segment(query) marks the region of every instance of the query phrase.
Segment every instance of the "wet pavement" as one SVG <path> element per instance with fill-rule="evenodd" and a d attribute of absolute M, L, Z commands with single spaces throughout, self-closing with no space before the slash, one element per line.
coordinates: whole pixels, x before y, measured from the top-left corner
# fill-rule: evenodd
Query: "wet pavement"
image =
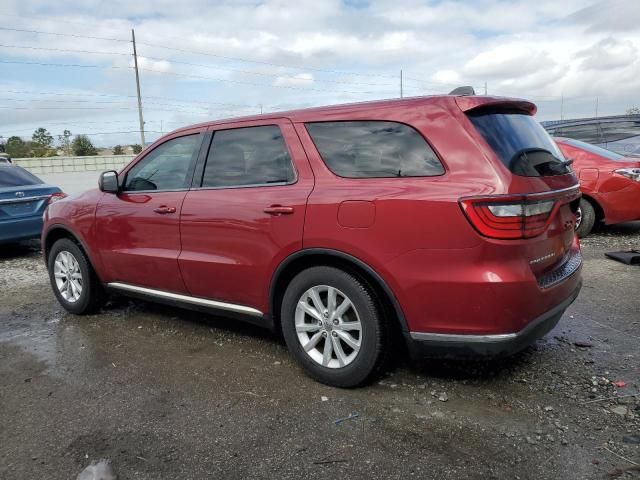
<path fill-rule="evenodd" d="M 305 376 L 288 355 L 282 340 L 263 330 L 234 321 L 117 297 L 99 314 L 81 318 L 64 313 L 51 291 L 36 244 L 0 248 L 0 479 L 73 479 L 94 460 L 109 459 L 120 479 L 368 478 L 578 479 L 607 478 L 609 473 L 625 478 L 640 478 L 639 472 L 617 470 L 640 462 L 640 397 L 640 269 L 605 259 L 604 251 L 640 248 L 640 222 L 604 229 L 582 242 L 585 259 L 583 292 L 552 333 L 512 359 L 489 362 L 410 362 L 399 352 L 389 373 L 369 387 L 344 391 L 319 384 Z"/>

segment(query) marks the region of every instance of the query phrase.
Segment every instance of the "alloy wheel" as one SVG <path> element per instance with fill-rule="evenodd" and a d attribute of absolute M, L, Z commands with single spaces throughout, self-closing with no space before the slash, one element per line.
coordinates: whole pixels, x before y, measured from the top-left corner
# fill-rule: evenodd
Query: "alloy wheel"
<path fill-rule="evenodd" d="M 298 340 L 303 349 L 312 360 L 321 366 L 334 369 L 344 367 L 352 363 L 359 353 L 362 342 L 362 325 L 357 311 L 351 300 L 341 291 L 333 287 L 325 285 L 319 285 L 311 288 L 304 292 L 297 303 L 295 315 L 295 328 Z"/>
<path fill-rule="evenodd" d="M 577 230 L 579 228 L 582 221 L 582 210 L 579 206 L 575 214 L 576 219 L 575 224 L 575 230 Z"/>
<path fill-rule="evenodd" d="M 79 264 L 74 255 L 65 250 L 59 252 L 54 261 L 54 274 L 56 286 L 60 294 L 67 302 L 74 303 L 79 300 L 82 293 L 83 285 L 83 280 Z"/>

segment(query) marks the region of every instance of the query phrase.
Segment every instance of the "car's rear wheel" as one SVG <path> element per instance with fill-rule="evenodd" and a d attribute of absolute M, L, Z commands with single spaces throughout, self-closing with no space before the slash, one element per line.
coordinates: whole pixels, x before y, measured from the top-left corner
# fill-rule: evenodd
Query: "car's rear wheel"
<path fill-rule="evenodd" d="M 387 340 L 385 320 L 370 291 L 358 278 L 342 270 L 331 267 L 313 267 L 299 273 L 290 283 L 284 295 L 281 313 L 282 330 L 289 350 L 310 376 L 326 384 L 341 387 L 355 387 L 368 382 L 380 371 L 384 363 Z"/>
<path fill-rule="evenodd" d="M 576 212 L 576 222 L 575 226 L 576 234 L 581 238 L 587 236 L 591 231 L 595 223 L 596 217 L 595 211 L 591 203 L 582 197 L 577 211 Z"/>
<path fill-rule="evenodd" d="M 103 303 L 105 298 L 104 291 L 84 252 L 76 243 L 69 239 L 64 238 L 55 242 L 51 248 L 48 257 L 48 270 L 51 284 L 55 295 L 62 306 L 68 311 L 75 314 L 83 314 L 95 312 Z"/>

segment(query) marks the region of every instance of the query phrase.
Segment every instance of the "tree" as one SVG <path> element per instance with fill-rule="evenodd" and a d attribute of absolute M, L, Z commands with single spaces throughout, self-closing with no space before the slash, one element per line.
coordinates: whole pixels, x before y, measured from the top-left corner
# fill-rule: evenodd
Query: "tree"
<path fill-rule="evenodd" d="M 142 146 L 138 144 L 133 144 L 135 145 L 131 145 L 132 149 L 134 154 L 137 154 L 141 152 L 142 150 Z"/>
<path fill-rule="evenodd" d="M 86 135 L 77 135 L 75 139 L 73 140 L 72 145 L 74 155 L 79 156 L 86 156 L 97 155 L 97 151 L 90 140 Z"/>
<path fill-rule="evenodd" d="M 8 138 L 5 146 L 5 150 L 8 155 L 14 158 L 23 158 L 29 156 L 29 147 L 19 136 L 13 136 Z"/>
<path fill-rule="evenodd" d="M 32 136 L 33 154 L 36 157 L 42 157 L 47 155 L 53 143 L 53 137 L 45 128 L 39 127 L 41 128 L 36 129 Z"/>
<path fill-rule="evenodd" d="M 122 146 L 120 145 L 116 145 L 113 149 L 113 155 L 122 155 L 124 154 L 124 150 Z"/>
<path fill-rule="evenodd" d="M 636 115 L 640 114 L 640 107 L 635 106 L 626 110 L 626 114 L 629 115 Z"/>
<path fill-rule="evenodd" d="M 58 135 L 59 146 L 63 151 L 65 155 L 69 156 L 72 154 L 71 141 L 72 134 L 69 130 L 65 129 L 62 135 Z"/>

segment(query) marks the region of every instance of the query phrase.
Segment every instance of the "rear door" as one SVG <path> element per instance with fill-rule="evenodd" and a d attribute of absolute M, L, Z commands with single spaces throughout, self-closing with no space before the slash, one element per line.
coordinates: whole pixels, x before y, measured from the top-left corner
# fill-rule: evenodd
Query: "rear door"
<path fill-rule="evenodd" d="M 122 191 L 116 195 L 105 193 L 97 206 L 96 214 L 97 244 L 107 275 L 105 280 L 109 282 L 119 282 L 166 291 L 182 293 L 186 291 L 179 269 L 177 260 L 180 250 L 179 218 L 184 198 L 191 182 L 196 161 L 204 132 L 193 131 L 172 137 L 150 150 L 122 175 Z"/>
<path fill-rule="evenodd" d="M 313 187 L 313 176 L 306 157 L 291 122 L 286 119 L 270 119 L 257 122 L 244 122 L 214 127 L 211 145 L 196 173 L 193 187 L 186 196 L 181 213 L 181 228 L 182 250 L 179 259 L 180 268 L 187 288 L 193 296 L 203 297 L 251 307 L 266 313 L 269 282 L 274 269 L 287 256 L 302 247 L 303 229 L 307 199 Z"/>

